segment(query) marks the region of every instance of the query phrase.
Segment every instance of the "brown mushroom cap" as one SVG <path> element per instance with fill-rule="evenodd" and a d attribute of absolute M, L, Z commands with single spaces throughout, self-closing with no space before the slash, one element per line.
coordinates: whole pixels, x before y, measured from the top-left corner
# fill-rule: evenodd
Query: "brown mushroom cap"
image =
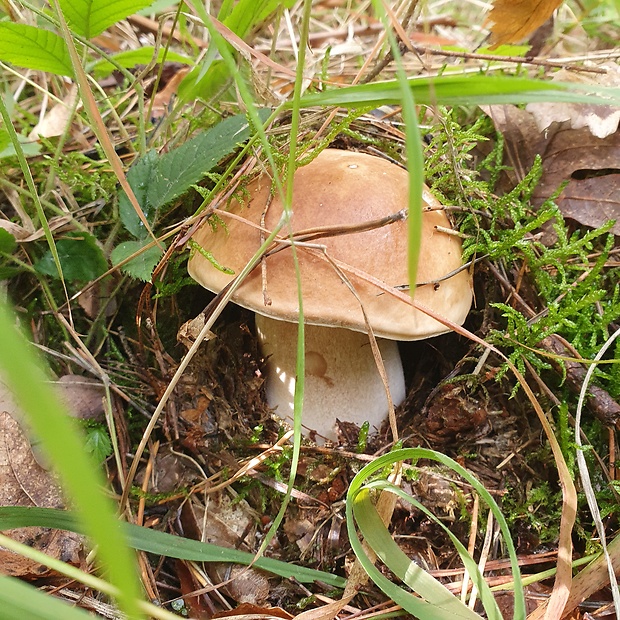
<path fill-rule="evenodd" d="M 407 171 L 380 158 L 356 152 L 326 149 L 309 164 L 298 169 L 294 177 L 291 229 L 294 233 L 320 227 L 350 227 L 385 218 L 407 208 L 409 187 Z M 457 237 L 436 230 L 436 226 L 450 228 L 449 220 L 443 211 L 424 212 L 417 282 L 432 282 L 416 287 L 415 300 L 460 325 L 469 311 L 472 297 L 467 273 L 463 271 L 447 279 L 441 279 L 461 266 L 461 243 Z M 260 231 L 262 217 L 267 231 L 272 231 L 281 218 L 282 206 L 277 195 L 270 200 L 272 185 L 270 177 L 264 173 L 248 185 L 249 199 L 232 201 L 227 211 L 241 217 L 245 222 L 220 214 L 227 224 L 214 230 L 206 224 L 194 236 L 194 240 L 211 254 L 219 264 L 239 273 L 258 249 L 267 234 Z M 406 221 L 400 220 L 371 230 L 314 239 L 313 243 L 326 246 L 329 256 L 393 287 L 408 285 L 407 264 L 408 238 Z M 303 314 L 308 324 L 340 327 L 363 332 L 367 330 L 359 302 L 319 250 L 297 247 L 303 294 Z M 232 297 L 236 303 L 265 316 L 297 323 L 299 311 L 295 269 L 290 246 L 265 257 L 264 268 L 255 268 Z M 376 336 L 400 340 L 417 340 L 449 331 L 442 324 L 344 268 L 345 273 L 360 298 Z M 194 252 L 188 266 L 190 275 L 208 289 L 217 293 L 235 277 L 219 270 L 199 252 Z M 424 200 L 429 207 L 440 205 L 425 187 Z M 282 229 L 280 237 L 287 239 L 288 230 Z M 272 303 L 266 305 L 264 292 Z"/>

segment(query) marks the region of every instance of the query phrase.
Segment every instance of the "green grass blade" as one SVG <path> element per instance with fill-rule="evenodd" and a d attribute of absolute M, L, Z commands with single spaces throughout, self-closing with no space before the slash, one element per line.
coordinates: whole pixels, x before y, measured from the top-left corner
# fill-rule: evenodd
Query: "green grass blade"
<path fill-rule="evenodd" d="M 15 578 L 0 575 L 0 599 L 1 617 L 5 620 L 60 620 L 92 620 L 92 614 L 63 602 Z"/>
<path fill-rule="evenodd" d="M 15 326 L 15 317 L 4 303 L 0 303 L 0 367 L 5 380 L 11 388 L 17 401 L 28 416 L 29 423 L 53 463 L 63 483 L 63 488 L 77 508 L 84 530 L 99 547 L 99 558 L 109 571 L 111 581 L 120 589 L 119 603 L 130 618 L 139 617 L 136 602 L 140 592 L 133 554 L 125 542 L 121 524 L 116 516 L 114 506 L 102 493 L 105 482 L 98 465 L 84 451 L 84 440 L 73 421 L 68 416 L 51 387 L 46 382 L 46 376 L 41 362 L 26 339 Z"/>
<path fill-rule="evenodd" d="M 470 105 L 513 103 L 514 104 L 545 101 L 620 105 L 620 89 L 599 87 L 586 89 L 581 85 L 574 84 L 552 83 L 526 78 L 490 75 L 479 75 L 466 74 L 419 78 L 409 78 L 408 83 L 417 104 Z M 400 83 L 396 80 L 344 87 L 305 95 L 300 103 L 305 106 L 337 105 L 345 107 L 374 106 L 394 104 L 402 105 L 402 93 Z M 589 94 L 593 89 L 597 94 Z"/>
<path fill-rule="evenodd" d="M 358 494 L 368 486 L 368 482 L 386 467 L 390 467 L 397 463 L 409 460 L 416 461 L 420 459 L 426 459 L 440 463 L 448 467 L 468 482 L 490 508 L 499 525 L 510 560 L 514 583 L 514 618 L 520 620 L 525 617 L 525 605 L 522 582 L 516 553 L 507 523 L 497 504 L 491 495 L 473 475 L 449 457 L 438 452 L 420 448 L 396 450 L 379 458 L 362 469 L 351 482 L 347 497 L 347 526 L 350 540 L 354 550 L 366 568 L 373 579 L 383 590 L 387 584 L 381 579 L 376 580 L 377 574 L 382 577 L 381 573 L 369 562 L 361 545 L 355 528 L 354 513 L 354 507 Z M 389 594 L 395 602 L 402 603 L 394 598 L 391 586 Z M 386 483 L 382 482 L 373 484 L 385 487 Z M 487 587 L 480 583 L 481 592 Z M 404 607 L 412 613 L 416 613 L 409 607 Z M 475 576 L 478 570 L 474 570 L 470 573 Z M 397 593 L 398 597 L 403 598 L 403 594 Z M 432 615 L 425 617 L 434 618 L 438 616 Z M 365 564 L 363 558 L 367 559 Z M 404 601 L 408 602 L 405 596 Z"/>
<path fill-rule="evenodd" d="M 122 527 L 128 544 L 135 549 L 159 555 L 192 561 L 213 562 L 228 562 L 248 565 L 255 560 L 254 554 L 188 539 L 130 524 L 124 523 Z M 0 507 L 0 530 L 31 526 L 46 527 L 81 533 L 85 530 L 73 512 L 60 510 L 28 507 Z M 253 563 L 256 567 L 286 578 L 294 578 L 303 583 L 320 581 L 334 587 L 343 588 L 346 580 L 339 576 L 269 558 L 259 558 Z"/>
<path fill-rule="evenodd" d="M 370 491 L 365 487 L 358 494 L 353 503 L 353 515 L 364 539 L 381 560 L 418 595 L 427 602 L 455 617 L 469 618 L 473 620 L 479 620 L 479 616 L 470 610 L 443 585 L 411 560 L 407 556 L 394 541 L 387 528 L 383 523 L 370 498 Z"/>
<path fill-rule="evenodd" d="M 406 163 L 409 176 L 408 229 L 408 277 L 411 284 L 410 293 L 414 296 L 416 288 L 413 284 L 417 281 L 417 271 L 421 241 L 423 211 L 424 161 L 422 147 L 422 139 L 419 128 L 413 89 L 409 88 L 407 77 L 402 61 L 402 56 L 382 2 L 378 0 L 373 0 L 373 7 L 383 22 L 397 69 L 397 79 L 402 105 L 402 115 L 404 119 Z"/>
<path fill-rule="evenodd" d="M 465 547 L 442 521 L 423 505 L 401 489 L 386 481 L 374 481 L 365 486 L 358 496 L 364 505 L 363 509 L 356 509 L 357 499 L 354 505 L 354 511 L 360 530 L 375 552 L 379 549 L 383 549 L 381 557 L 386 565 L 417 593 L 430 601 L 429 597 L 419 589 L 418 583 L 411 580 L 412 571 L 415 564 L 404 554 L 393 540 L 386 528 L 379 519 L 383 530 L 382 534 L 381 546 L 377 548 L 369 541 L 367 534 L 372 537 L 377 534 L 377 522 L 373 523 L 371 531 L 365 523 L 368 514 L 377 513 L 368 496 L 368 490 L 374 488 L 390 491 L 426 514 L 428 518 L 440 526 L 455 546 L 468 573 L 478 589 L 478 593 L 486 613 L 486 617 L 492 620 L 502 620 L 502 616 L 491 590 L 475 562 Z M 427 575 L 429 579 L 435 580 Z"/>

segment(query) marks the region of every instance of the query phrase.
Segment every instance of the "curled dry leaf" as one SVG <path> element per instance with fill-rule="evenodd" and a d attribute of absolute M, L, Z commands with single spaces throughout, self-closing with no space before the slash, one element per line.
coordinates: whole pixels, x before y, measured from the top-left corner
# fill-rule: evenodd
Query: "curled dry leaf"
<path fill-rule="evenodd" d="M 12 235 L 19 242 L 23 243 L 32 242 L 41 239 L 45 236 L 45 231 L 41 228 L 33 232 L 15 223 L 8 220 L 0 219 L 0 228 L 4 229 Z M 49 222 L 49 227 L 52 232 L 58 231 L 72 222 L 73 216 L 69 215 L 51 217 Z"/>
<path fill-rule="evenodd" d="M 495 0 L 494 5 L 487 19 L 490 24 L 491 34 L 490 40 L 494 48 L 500 45 L 520 42 L 549 19 L 554 11 L 561 4 L 563 0 L 521 0 L 517 3 L 513 0 Z"/>
<path fill-rule="evenodd" d="M 10 414 L 3 410 L 0 414 L 0 506 L 33 506 L 51 508 L 64 508 L 64 502 L 58 485 L 53 475 L 38 464 L 30 447 L 30 443 L 17 422 Z M 15 540 L 41 551 L 54 558 L 79 566 L 82 561 L 83 538 L 74 533 L 37 527 L 26 527 L 3 532 Z M 4 549 L 0 549 L 0 573 L 23 578 L 40 578 L 51 574 L 49 568 Z"/>
<path fill-rule="evenodd" d="M 73 111 L 76 105 L 77 93 L 77 86 L 74 84 L 63 99 L 62 103 L 56 103 L 39 121 L 32 130 L 29 136 L 29 140 L 37 140 L 41 137 L 48 138 L 62 135 L 65 131 L 68 124 L 73 114 Z"/>

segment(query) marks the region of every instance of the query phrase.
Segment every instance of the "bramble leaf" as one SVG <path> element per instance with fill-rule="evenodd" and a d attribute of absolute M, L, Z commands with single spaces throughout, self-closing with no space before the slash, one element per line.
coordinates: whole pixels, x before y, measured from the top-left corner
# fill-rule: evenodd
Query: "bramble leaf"
<path fill-rule="evenodd" d="M 153 270 L 159 261 L 163 253 L 159 247 L 154 246 L 143 251 L 137 256 L 121 267 L 123 272 L 132 277 L 146 282 L 151 280 Z M 119 244 L 112 252 L 111 257 L 113 264 L 117 265 L 130 256 L 139 251 L 151 240 L 130 241 Z"/>
<path fill-rule="evenodd" d="M 64 278 L 68 281 L 88 282 L 103 274 L 107 269 L 108 265 L 101 249 L 97 244 L 95 237 L 87 233 L 80 232 L 66 234 L 67 236 L 57 241 L 56 246 L 60 260 Z M 60 277 L 50 249 L 35 263 L 36 270 L 44 274 L 56 278 Z"/>
<path fill-rule="evenodd" d="M 64 15 L 71 29 L 76 33 L 87 38 L 95 37 L 111 25 L 140 10 L 150 5 L 153 0 L 60 0 L 60 5 Z"/>
<path fill-rule="evenodd" d="M 22 67 L 51 73 L 64 76 L 73 76 L 73 71 L 71 62 L 65 42 L 60 36 L 48 30 L 28 25 L 9 22 L 2 22 L 0 26 L 0 60 Z"/>

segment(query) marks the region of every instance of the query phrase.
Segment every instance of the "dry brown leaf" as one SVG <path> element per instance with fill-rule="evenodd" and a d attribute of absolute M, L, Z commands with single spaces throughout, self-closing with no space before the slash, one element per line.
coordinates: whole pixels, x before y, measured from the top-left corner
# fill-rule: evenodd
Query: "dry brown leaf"
<path fill-rule="evenodd" d="M 206 507 L 196 502 L 184 504 L 181 517 L 185 535 L 206 542 L 229 548 L 238 548 L 251 552 L 255 551 L 240 543 L 245 538 L 252 541 L 255 537 L 250 532 L 256 520 L 243 508 L 247 505 L 241 502 L 234 505 L 224 496 L 220 495 L 216 498 L 211 497 Z M 208 563 L 205 568 L 212 582 L 225 594 L 238 603 L 247 603 L 253 605 L 260 605 L 265 602 L 270 592 L 269 581 L 261 570 L 224 563 Z"/>
<path fill-rule="evenodd" d="M 496 127 L 504 136 L 508 163 L 514 170 L 505 189 L 513 188 L 530 169 L 537 154 L 541 156 L 543 164 L 543 174 L 532 198 L 532 203 L 537 207 L 555 193 L 564 182 L 569 182 L 556 202 L 564 216 L 590 227 L 599 227 L 612 218 L 617 221 L 610 231 L 620 236 L 620 175 L 617 170 L 620 159 L 620 131 L 603 139 L 597 138 L 587 128 L 575 129 L 556 123 L 540 134 L 532 115 L 513 106 L 490 106 L 483 109 L 492 118 Z"/>
<path fill-rule="evenodd" d="M 105 389 L 101 382 L 83 377 L 78 375 L 69 374 L 61 377 L 54 387 L 61 400 L 72 416 L 81 419 L 102 419 L 104 415 L 104 407 L 103 400 L 105 396 Z"/>
<path fill-rule="evenodd" d="M 520 42 L 544 23 L 560 5 L 563 0 L 495 0 L 493 8 L 486 21 L 492 24 L 490 41 L 493 47 Z"/>
<path fill-rule="evenodd" d="M 44 230 L 41 228 L 34 232 L 32 232 L 21 226 L 8 220 L 0 219 L 0 228 L 4 228 L 8 232 L 14 236 L 17 241 L 23 243 L 35 241 L 43 238 L 45 234 Z M 73 217 L 70 215 L 52 217 L 49 221 L 49 227 L 52 232 L 57 231 L 66 226 L 72 221 Z"/>
<path fill-rule="evenodd" d="M 581 103 L 551 102 L 528 103 L 526 110 L 533 115 L 539 130 L 543 132 L 555 122 L 559 123 L 568 122 L 572 129 L 588 128 L 593 135 L 599 138 L 604 138 L 616 132 L 620 121 L 620 108 L 616 106 L 598 105 Z M 579 73 L 562 69 L 554 74 L 552 81 L 575 83 L 597 86 L 616 87 L 620 85 L 620 68 L 616 62 L 608 62 L 597 66 L 608 71 L 604 74 L 593 74 Z"/>
<path fill-rule="evenodd" d="M 62 135 L 65 131 L 68 123 L 73 115 L 73 110 L 76 104 L 77 94 L 77 88 L 74 84 L 68 93 L 63 99 L 63 103 L 56 103 L 39 121 L 28 136 L 29 140 L 37 140 L 41 137 L 48 138 Z"/>
<path fill-rule="evenodd" d="M 33 506 L 51 508 L 63 508 L 64 504 L 59 487 L 52 474 L 40 466 L 35 459 L 28 440 L 17 422 L 4 410 L 0 415 L 0 506 Z M 77 565 L 82 562 L 83 538 L 73 533 L 37 527 L 27 527 L 3 532 L 17 541 L 30 546 L 54 558 Z M 37 578 L 50 575 L 50 571 L 47 567 L 5 549 L 0 549 L 0 573 L 25 578 Z"/>
<path fill-rule="evenodd" d="M 101 382 L 78 375 L 69 374 L 63 376 L 56 382 L 52 383 L 54 390 L 65 406 L 68 414 L 75 418 L 86 419 L 102 419 L 104 412 L 103 399 L 105 395 L 105 391 Z M 11 390 L 0 378 L 0 411 L 7 411 L 18 423 L 25 419 L 23 412 L 14 400 Z"/>

